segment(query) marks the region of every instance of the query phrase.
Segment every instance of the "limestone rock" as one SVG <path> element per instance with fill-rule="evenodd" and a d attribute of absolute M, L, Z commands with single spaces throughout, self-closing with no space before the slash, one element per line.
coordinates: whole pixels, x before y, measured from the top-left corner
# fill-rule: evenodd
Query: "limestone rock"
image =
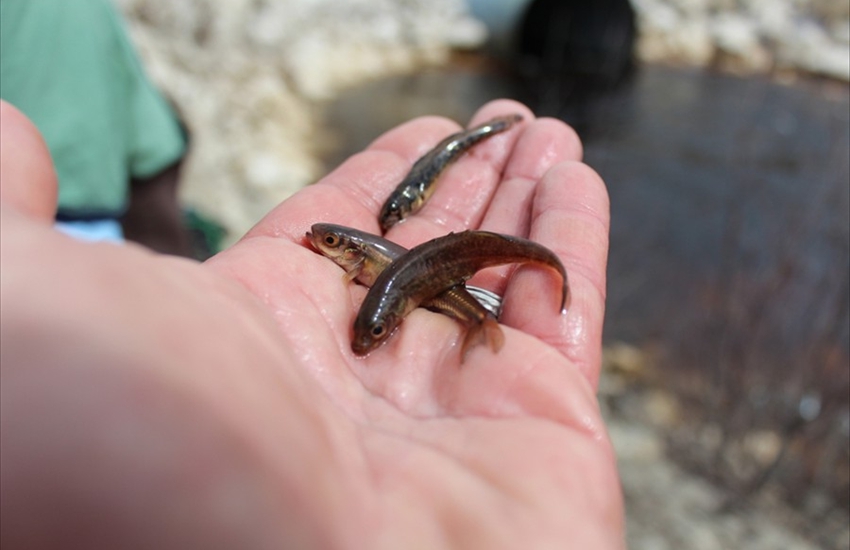
<path fill-rule="evenodd" d="M 796 1 L 792 0 L 630 0 L 637 14 L 639 30 L 637 53 L 640 59 L 651 62 L 664 62 L 700 66 L 713 64 L 740 72 L 769 72 L 775 69 L 817 74 L 850 82 L 850 3 L 825 0 Z"/>
<path fill-rule="evenodd" d="M 238 238 L 275 205 L 319 176 L 318 144 L 323 133 L 318 112 L 320 101 L 333 96 L 340 88 L 372 78 L 445 61 L 452 46 L 472 47 L 484 40 L 483 27 L 468 15 L 463 0 L 413 0 L 401 3 L 390 0 L 331 0 L 256 2 L 252 0 L 222 0 L 214 3 L 201 0 L 118 0 L 150 76 L 176 106 L 192 136 L 191 150 L 185 165 L 181 200 L 227 227 L 229 243 Z"/>

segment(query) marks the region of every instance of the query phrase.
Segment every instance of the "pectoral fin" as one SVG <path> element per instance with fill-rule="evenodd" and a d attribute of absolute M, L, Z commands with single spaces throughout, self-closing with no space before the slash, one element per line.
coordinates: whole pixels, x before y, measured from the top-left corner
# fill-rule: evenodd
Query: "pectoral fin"
<path fill-rule="evenodd" d="M 347 284 L 349 283 L 357 278 L 361 273 L 364 267 L 365 262 L 365 258 L 360 258 L 352 267 L 350 270 L 343 274 L 343 278 Z"/>
<path fill-rule="evenodd" d="M 461 349 L 461 362 L 463 363 L 469 350 L 482 343 L 486 343 L 495 354 L 502 348 L 504 341 L 504 335 L 497 321 L 492 316 L 487 316 L 482 322 L 474 325 L 469 328 L 464 339 Z"/>

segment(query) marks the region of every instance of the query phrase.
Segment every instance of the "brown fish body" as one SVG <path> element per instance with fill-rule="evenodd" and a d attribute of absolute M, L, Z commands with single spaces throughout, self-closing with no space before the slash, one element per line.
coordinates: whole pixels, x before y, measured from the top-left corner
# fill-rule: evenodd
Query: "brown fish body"
<path fill-rule="evenodd" d="M 569 290 L 566 271 L 557 256 L 547 248 L 526 239 L 482 231 L 466 231 L 447 235 L 419 245 L 391 263 L 377 278 L 366 297 L 355 320 L 352 350 L 361 356 L 378 346 L 401 322 L 408 313 L 424 302 L 463 283 L 483 268 L 512 263 L 532 263 L 549 267 L 559 272 L 563 280 L 561 310 L 568 306 Z"/>
<path fill-rule="evenodd" d="M 463 153 L 482 140 L 508 129 L 522 119 L 521 115 L 513 114 L 495 118 L 474 128 L 453 134 L 444 139 L 414 163 L 410 171 L 402 181 L 390 195 L 383 205 L 378 217 L 381 228 L 384 232 L 397 223 L 417 211 L 434 192 L 434 184 L 441 173 Z"/>
<path fill-rule="evenodd" d="M 307 235 L 316 249 L 346 270 L 347 278 L 354 279 L 367 286 L 372 286 L 380 273 L 395 260 L 407 252 L 406 248 L 380 237 L 355 229 L 333 224 L 313 224 Z M 444 314 L 460 322 L 468 331 L 462 349 L 462 357 L 478 340 L 486 340 L 495 353 L 499 350 L 503 342 L 503 336 L 496 320 L 498 309 L 494 311 L 483 305 L 481 301 L 493 303 L 487 299 L 486 291 L 479 289 L 468 290 L 462 284 L 448 289 L 421 304 L 430 310 Z"/>

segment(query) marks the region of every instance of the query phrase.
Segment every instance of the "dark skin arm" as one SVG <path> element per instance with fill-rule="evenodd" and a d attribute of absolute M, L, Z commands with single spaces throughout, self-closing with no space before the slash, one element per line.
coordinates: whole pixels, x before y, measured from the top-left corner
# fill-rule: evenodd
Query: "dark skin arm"
<path fill-rule="evenodd" d="M 182 164 L 181 160 L 156 175 L 143 179 L 132 179 L 130 189 L 130 199 L 127 211 L 121 221 L 125 237 L 129 240 L 143 245 L 159 253 L 188 257 L 192 257 L 191 240 L 183 221 L 181 209 L 178 200 L 177 193 Z"/>
<path fill-rule="evenodd" d="M 562 316 L 538 292 L 552 274 L 535 268 L 484 272 L 473 283 L 505 294 L 505 345 L 497 355 L 482 346 L 471 351 L 461 368 L 456 350 L 463 330 L 449 318 L 420 309 L 410 315 L 393 341 L 364 359 L 350 353 L 350 326 L 365 289 L 343 281 L 338 267 L 306 246 L 303 235 L 314 221 L 329 221 L 377 232 L 377 208 L 415 159 L 458 125 L 445 119 L 421 118 L 393 129 L 321 181 L 278 206 L 237 244 L 204 264 L 152 253 L 139 247 L 81 243 L 50 228 L 56 188 L 46 151 L 20 113 L 0 112 L 0 182 L 2 285 L 0 340 L 2 548 L 406 548 L 417 542 L 424 548 L 623 548 L 623 509 L 615 461 L 594 393 L 600 362 L 608 220 L 607 194 L 600 178 L 578 161 L 582 150 L 573 132 L 559 121 L 538 119 L 516 102 L 497 101 L 482 107 L 472 123 L 517 110 L 528 116 L 521 131 L 493 138 L 447 170 L 440 188 L 420 213 L 391 230 L 389 238 L 407 247 L 452 230 L 474 227 L 528 237 L 556 251 L 570 273 L 573 301 L 569 315 Z M 7 156 L 7 146 L 27 142 L 31 145 Z"/>

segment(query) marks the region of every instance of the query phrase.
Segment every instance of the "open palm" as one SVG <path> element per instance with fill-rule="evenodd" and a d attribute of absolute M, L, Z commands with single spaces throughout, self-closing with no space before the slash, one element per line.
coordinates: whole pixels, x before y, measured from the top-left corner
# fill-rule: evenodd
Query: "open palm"
<path fill-rule="evenodd" d="M 74 342 L 95 342 L 82 376 L 74 360 L 49 368 L 64 388 L 86 387 L 85 407 L 72 397 L 60 417 L 75 415 L 75 427 L 97 440 L 104 423 L 135 435 L 86 462 L 87 449 L 76 449 L 66 461 L 108 472 L 123 480 L 109 510 L 136 510 L 161 529 L 160 545 L 204 542 L 208 547 L 495 548 L 618 548 L 623 546 L 622 505 L 614 458 L 594 396 L 600 361 L 608 223 L 607 195 L 600 179 L 579 161 L 582 151 L 574 132 L 558 121 L 534 118 L 523 105 L 501 100 L 484 106 L 471 122 L 478 123 L 498 115 L 521 112 L 526 122 L 477 146 L 445 172 L 431 201 L 417 214 L 391 230 L 387 238 L 408 247 L 451 231 L 479 228 L 531 238 L 558 253 L 569 272 L 573 298 L 568 314 L 558 313 L 559 281 L 550 271 L 532 267 L 490 269 L 471 281 L 505 296 L 502 321 L 506 344 L 498 354 L 480 345 L 460 364 L 461 327 L 449 318 L 418 308 L 384 346 L 361 358 L 350 351 L 351 324 L 366 290 L 343 279 L 341 269 L 311 249 L 303 235 L 314 222 L 331 222 L 379 233 L 376 215 L 384 199 L 417 157 L 458 127 L 446 119 L 420 118 L 390 131 L 318 183 L 282 203 L 237 244 L 202 265 L 104 245 L 88 246 L 43 232 L 46 265 L 34 266 L 17 279 L 4 275 L 4 319 L 27 304 L 5 304 L 6 288 L 20 288 L 62 266 L 66 285 L 53 299 L 78 301 L 66 318 L 69 324 L 99 296 L 86 274 L 92 265 L 111 266 L 118 282 L 91 327 L 78 327 Z M 4 388 L 27 377 L 13 369 L 15 345 L 4 329 Z M 3 262 L 21 260 L 26 244 L 11 243 L 3 247 Z M 97 484 L 86 494 L 111 495 L 115 485 Z M 122 324 L 136 324 L 132 336 L 120 333 Z M 106 399 L 116 393 L 129 399 Z"/>

